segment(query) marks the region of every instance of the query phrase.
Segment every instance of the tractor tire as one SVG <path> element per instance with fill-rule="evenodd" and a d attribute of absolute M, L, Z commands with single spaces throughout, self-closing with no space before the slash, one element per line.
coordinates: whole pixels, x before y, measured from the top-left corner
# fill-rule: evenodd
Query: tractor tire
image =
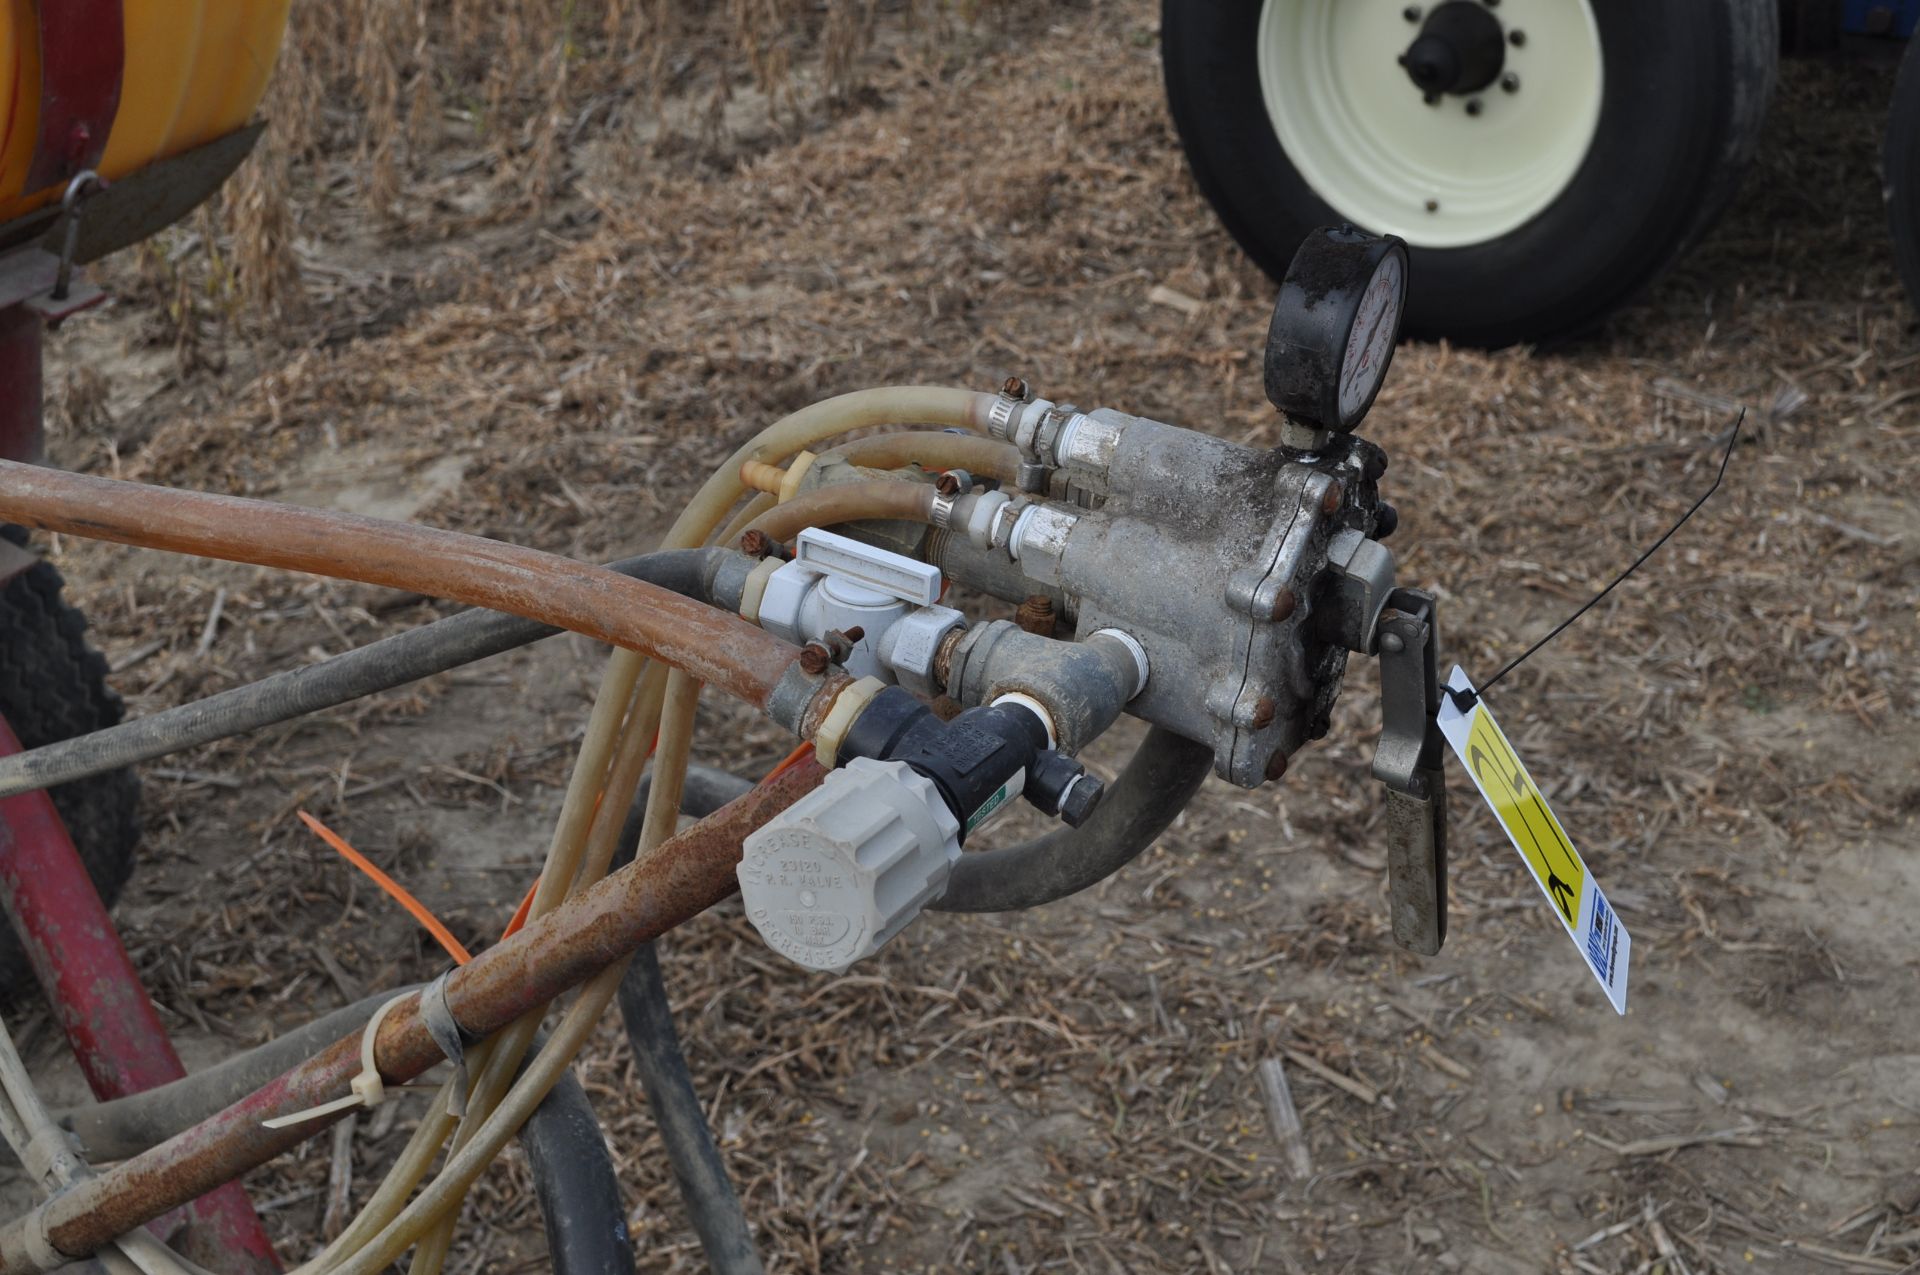
<path fill-rule="evenodd" d="M 1409 242 L 1412 277 L 1404 335 L 1485 347 L 1563 339 L 1588 332 L 1703 236 L 1730 201 L 1754 149 L 1778 72 L 1779 0 L 1460 0 L 1404 5 L 1386 0 L 1162 0 L 1162 60 L 1170 108 L 1197 184 L 1237 242 L 1276 281 L 1308 231 L 1340 221 Z"/>
<path fill-rule="evenodd" d="M 0 586 L 0 713 L 25 748 L 33 748 L 119 723 L 124 708 L 118 696 L 106 685 L 106 661 L 84 641 L 86 622 L 82 614 L 62 600 L 62 577 L 52 565 L 40 561 Z M 54 787 L 49 794 L 102 900 L 111 906 L 129 877 L 140 832 L 137 776 L 128 768 Z M 27 956 L 11 926 L 0 919 L 0 1001 L 15 1002 L 36 984 Z M 28 538 L 22 527 L 0 525 L 0 535 L 24 548 Z"/>
<path fill-rule="evenodd" d="M 1895 259 L 1913 306 L 1920 311 L 1920 33 L 1909 41 L 1895 87 L 1885 139 L 1885 181 Z"/>

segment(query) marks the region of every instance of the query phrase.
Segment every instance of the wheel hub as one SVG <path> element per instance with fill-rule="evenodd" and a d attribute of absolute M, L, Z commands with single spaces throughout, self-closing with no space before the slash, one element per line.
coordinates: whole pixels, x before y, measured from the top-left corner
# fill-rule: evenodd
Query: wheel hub
<path fill-rule="evenodd" d="M 1609 0 L 1262 0 L 1258 54 L 1261 91 L 1280 147 L 1314 193 L 1339 216 L 1376 233 L 1398 234 L 1416 248 L 1461 248 L 1491 242 L 1541 213 L 1569 186 L 1584 160 L 1599 123 L 1606 72 L 1595 11 Z M 1387 58 L 1423 61 L 1432 50 L 1434 68 L 1385 75 Z M 1410 56 L 1429 34 L 1439 41 Z"/>
<path fill-rule="evenodd" d="M 1501 24 L 1486 7 L 1471 0 L 1448 0 L 1429 13 L 1417 37 L 1398 60 L 1415 86 L 1431 99 L 1443 94 L 1466 95 L 1485 89 L 1499 77 L 1505 62 L 1506 36 Z"/>

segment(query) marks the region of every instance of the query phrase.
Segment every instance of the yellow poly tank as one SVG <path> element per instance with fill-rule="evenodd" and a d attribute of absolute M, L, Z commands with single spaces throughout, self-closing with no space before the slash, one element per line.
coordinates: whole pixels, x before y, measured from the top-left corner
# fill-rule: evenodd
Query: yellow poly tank
<path fill-rule="evenodd" d="M 98 171 L 110 181 L 224 135 L 247 123 L 263 94 L 284 34 L 290 0 L 124 0 L 125 59 L 119 103 Z M 40 91 L 39 5 L 60 0 L 0 0 L 0 225 L 59 197 L 60 185 L 36 191 L 23 190 L 38 136 Z"/>

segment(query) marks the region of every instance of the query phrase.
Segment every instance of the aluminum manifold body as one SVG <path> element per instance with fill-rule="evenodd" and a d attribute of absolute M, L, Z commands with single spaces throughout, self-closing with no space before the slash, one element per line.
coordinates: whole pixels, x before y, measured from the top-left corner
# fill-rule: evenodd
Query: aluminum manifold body
<path fill-rule="evenodd" d="M 1043 594 L 1078 635 L 1117 631 L 1140 645 L 1150 674 L 1125 711 L 1213 748 L 1217 774 L 1247 788 L 1279 776 L 1292 752 L 1326 733 L 1350 650 L 1367 651 L 1392 582 L 1392 558 L 1374 537 L 1395 520 L 1377 493 L 1385 455 L 1367 440 L 1335 435 L 1316 453 L 1246 447 L 1207 434 L 1106 409 L 1084 414 L 1040 400 L 1010 401 L 1000 434 L 1022 450 L 1022 491 L 989 494 L 991 513 L 956 511 L 948 526 L 910 545 L 899 523 L 861 527 L 863 535 L 924 556 L 960 584 L 1015 603 Z M 1001 687 L 974 683 L 995 661 L 980 658 L 1005 625 L 973 627 L 953 650 L 947 690 L 962 703 L 987 702 Z M 806 478 L 808 488 L 882 476 L 847 465 L 824 463 Z"/>

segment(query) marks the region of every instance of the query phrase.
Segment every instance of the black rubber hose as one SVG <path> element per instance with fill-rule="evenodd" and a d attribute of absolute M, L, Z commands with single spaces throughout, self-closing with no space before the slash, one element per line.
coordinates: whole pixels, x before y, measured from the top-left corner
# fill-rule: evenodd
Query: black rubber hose
<path fill-rule="evenodd" d="M 964 853 L 956 864 L 944 895 L 928 906 L 935 910 L 968 913 L 1011 911 L 1047 904 L 1087 888 L 1118 871 L 1145 850 L 1175 819 L 1198 790 L 1212 768 L 1213 750 L 1167 731 L 1153 727 L 1088 820 L 1079 829 L 1063 828 L 1022 844 L 997 850 Z"/>
<path fill-rule="evenodd" d="M 692 1225 L 716 1275 L 761 1275 L 764 1269 L 755 1252 L 746 1218 L 722 1161 L 680 1047 L 653 943 L 638 950 L 620 986 L 618 1000 L 637 1068 Z M 705 816 L 752 787 L 751 782 L 697 765 L 690 767 L 682 800 L 682 812 Z M 649 784 L 644 782 L 622 834 L 617 863 L 630 859 L 638 842 Z"/>
<path fill-rule="evenodd" d="M 547 1238 L 552 1270 L 558 1275 L 608 1275 L 635 1270 L 635 1256 L 614 1166 L 598 1121 L 578 1078 L 568 1069 L 520 1129 L 519 1138 L 527 1154 Z"/>
<path fill-rule="evenodd" d="M 502 613 L 477 609 L 465 611 L 304 668 L 292 670 L 188 704 L 0 759 L 0 797 L 65 783 L 257 729 L 392 688 L 558 634 L 560 629 Z M 703 597 L 713 554 L 725 550 L 691 549 L 660 551 L 609 564 L 611 569 L 688 596 Z"/>

